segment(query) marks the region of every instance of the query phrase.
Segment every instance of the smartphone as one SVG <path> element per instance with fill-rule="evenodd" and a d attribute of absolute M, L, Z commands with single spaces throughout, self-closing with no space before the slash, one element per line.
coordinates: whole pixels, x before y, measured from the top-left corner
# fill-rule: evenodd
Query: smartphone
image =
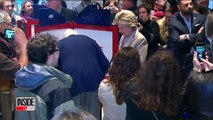
<path fill-rule="evenodd" d="M 12 40 L 14 40 L 14 30 L 10 29 L 5 29 L 4 33 L 5 37 L 5 39 Z"/>
<path fill-rule="evenodd" d="M 198 61 L 201 61 L 201 57 L 203 59 L 205 59 L 205 51 L 206 53 L 205 47 L 205 43 L 197 43 L 196 42 L 195 47 L 197 53 L 197 57 Z"/>

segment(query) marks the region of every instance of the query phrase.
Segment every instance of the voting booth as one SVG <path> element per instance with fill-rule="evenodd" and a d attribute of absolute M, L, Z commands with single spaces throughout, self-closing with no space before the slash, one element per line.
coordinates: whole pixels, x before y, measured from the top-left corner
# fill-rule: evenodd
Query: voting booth
<path fill-rule="evenodd" d="M 97 23 L 89 24 L 83 24 L 77 20 L 84 20 L 89 21 L 87 20 L 91 19 L 91 21 L 98 20 L 93 18 L 95 17 L 87 14 L 87 9 L 86 9 L 77 15 L 76 21 L 78 21 L 78 23 L 74 22 L 67 22 L 65 21 L 65 17 L 52 9 L 47 7 L 43 5 L 34 5 L 33 8 L 34 8 L 33 17 L 35 19 L 27 19 L 26 32 L 28 40 L 29 38 L 37 33 L 49 33 L 57 37 L 58 37 L 59 40 L 63 39 L 63 34 L 65 30 L 70 28 L 76 30 L 78 34 L 80 34 L 85 35 L 95 40 L 101 48 L 103 52 L 109 61 L 110 61 L 113 55 L 117 52 L 118 48 L 118 43 L 119 39 L 118 35 L 119 35 L 118 27 L 116 26 L 102 26 L 100 25 L 105 25 L 104 23 L 95 25 L 93 25 Z M 102 11 L 104 10 L 100 11 L 103 15 L 107 13 L 104 12 L 110 12 L 108 11 Z M 86 17 L 88 19 L 82 19 Z M 106 22 L 106 19 L 105 21 L 103 20 L 102 22 Z M 90 9 L 90 7 L 87 8 Z M 100 13 L 97 14 L 100 15 Z M 86 21 L 82 22 L 85 23 L 85 22 Z M 90 6 L 93 7 L 95 6 Z"/>
<path fill-rule="evenodd" d="M 40 26 L 39 24 L 39 20 L 33 19 L 28 19 L 27 22 L 27 33 L 26 31 L 27 37 L 28 39 L 37 33 L 49 33 L 59 38 L 59 40 L 63 38 L 63 33 L 66 29 L 70 28 L 76 30 L 78 34 L 86 35 L 96 41 L 103 51 L 108 60 L 111 60 L 112 56 L 117 52 L 118 48 L 118 43 L 119 39 L 118 34 L 119 34 L 118 27 L 116 26 L 100 26 L 92 25 L 78 24 L 73 22 L 69 22 L 61 24 L 54 25 Z"/>

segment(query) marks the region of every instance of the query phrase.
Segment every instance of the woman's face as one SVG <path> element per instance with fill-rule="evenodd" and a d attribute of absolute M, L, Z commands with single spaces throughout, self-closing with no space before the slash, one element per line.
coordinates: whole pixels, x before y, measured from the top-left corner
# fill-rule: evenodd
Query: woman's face
<path fill-rule="evenodd" d="M 125 24 L 123 24 L 119 22 L 118 23 L 119 32 L 125 37 L 127 37 L 131 35 L 133 30 L 132 29 L 132 28 Z"/>
<path fill-rule="evenodd" d="M 148 14 L 146 9 L 143 7 L 142 6 L 139 10 L 139 18 L 144 22 L 148 21 L 149 19 L 149 14 Z"/>
<path fill-rule="evenodd" d="M 31 2 L 26 2 L 25 7 L 25 11 L 27 15 L 31 15 L 33 13 L 33 9 L 32 4 Z"/>

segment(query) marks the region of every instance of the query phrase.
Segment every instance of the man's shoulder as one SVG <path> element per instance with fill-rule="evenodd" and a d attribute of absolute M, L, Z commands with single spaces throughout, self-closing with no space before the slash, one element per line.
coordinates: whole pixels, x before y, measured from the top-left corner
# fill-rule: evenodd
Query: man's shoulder
<path fill-rule="evenodd" d="M 74 10 L 62 7 L 61 13 L 64 13 L 72 15 L 76 15 L 78 13 Z"/>
<path fill-rule="evenodd" d="M 80 34 L 76 35 L 70 35 L 67 37 L 61 40 L 60 41 L 60 42 L 73 41 L 77 40 L 79 42 L 83 41 L 83 42 L 89 41 L 93 41 L 93 39 L 85 35 L 81 35 Z M 87 41 L 85 41 L 85 40 L 86 40 Z"/>
<path fill-rule="evenodd" d="M 146 39 L 144 35 L 137 31 L 135 35 L 135 40 L 140 41 L 146 41 Z"/>
<path fill-rule="evenodd" d="M 204 20 L 206 19 L 206 16 L 205 15 L 193 13 L 193 19 L 197 19 Z"/>
<path fill-rule="evenodd" d="M 180 22 L 181 21 L 177 18 L 181 16 L 177 15 L 175 15 L 171 17 L 169 23 L 169 25 L 176 25 L 178 23 L 176 22 Z"/>

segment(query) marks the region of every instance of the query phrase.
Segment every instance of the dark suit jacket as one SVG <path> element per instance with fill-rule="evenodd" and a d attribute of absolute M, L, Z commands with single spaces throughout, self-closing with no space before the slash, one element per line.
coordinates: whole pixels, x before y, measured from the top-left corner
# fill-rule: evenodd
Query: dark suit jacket
<path fill-rule="evenodd" d="M 185 85 L 185 91 L 184 95 L 185 109 L 188 115 L 188 116 L 187 120 L 213 120 L 213 98 L 213 71 L 198 73 L 198 72 L 193 70 L 193 71 L 190 73 L 189 78 Z M 196 99 L 195 97 L 196 95 Z"/>
<path fill-rule="evenodd" d="M 77 13 L 75 10 L 73 10 L 62 7 L 60 14 L 61 14 L 65 16 L 65 20 L 68 21 L 75 21 L 75 20 Z"/>
<path fill-rule="evenodd" d="M 73 79 L 73 84 L 71 90 L 72 95 L 75 96 L 81 93 L 88 92 L 97 92 L 99 84 L 102 81 L 109 66 L 109 62 L 101 50 L 98 44 L 92 39 L 84 35 L 71 35 L 59 41 L 60 56 L 59 54 L 59 69 L 64 72 L 70 75 Z"/>
<path fill-rule="evenodd" d="M 205 40 L 204 29 L 203 29 L 202 33 L 198 34 L 199 29 L 203 26 L 204 26 L 205 22 L 205 16 L 197 14 L 193 14 L 191 17 L 191 24 L 192 22 L 191 29 L 191 35 L 187 27 L 187 26 L 184 21 L 180 14 L 181 13 L 177 13 L 177 14 L 175 17 L 171 18 L 170 22 L 168 27 L 169 27 L 168 31 L 169 31 L 168 45 L 168 49 L 174 52 L 177 57 L 178 60 L 182 68 L 185 68 L 185 66 L 184 66 L 187 60 L 185 59 L 188 53 L 189 54 L 191 50 L 191 49 L 194 45 L 197 40 Z M 186 40 L 182 41 L 179 40 L 179 36 L 183 34 L 189 34 L 190 40 Z"/>
<path fill-rule="evenodd" d="M 10 83 L 9 85 L 10 80 L 14 79 L 15 78 L 15 74 L 20 68 L 20 64 L 19 66 L 18 62 L 10 60 L 15 57 L 16 57 L 16 53 L 15 51 L 6 40 L 0 36 L 0 91 L 9 90 L 10 86 Z"/>

